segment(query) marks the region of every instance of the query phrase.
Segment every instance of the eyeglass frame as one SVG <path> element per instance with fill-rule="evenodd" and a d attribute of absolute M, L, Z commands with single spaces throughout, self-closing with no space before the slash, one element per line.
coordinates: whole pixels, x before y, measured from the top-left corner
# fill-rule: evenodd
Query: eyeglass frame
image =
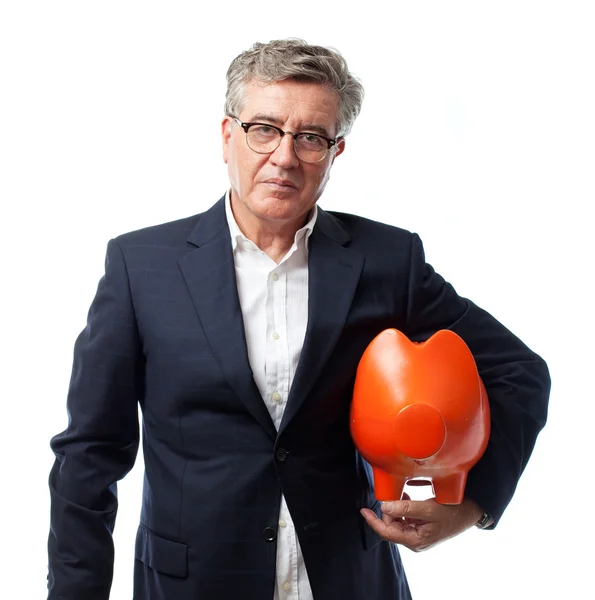
<path fill-rule="evenodd" d="M 329 154 L 329 150 L 344 138 L 342 136 L 332 139 L 317 133 L 305 131 L 296 133 L 289 131 L 284 131 L 280 128 L 269 123 L 257 122 L 243 122 L 238 118 L 232 115 L 229 115 L 235 122 L 241 126 L 245 133 L 247 138 L 249 128 L 254 125 L 261 125 L 273 128 L 280 133 L 278 145 L 271 150 L 266 152 L 260 152 L 254 149 L 246 142 L 249 148 L 256 153 L 264 155 L 265 154 L 271 154 L 277 150 L 280 145 L 282 140 L 285 135 L 292 135 L 294 142 L 294 150 L 298 159 L 309 164 L 316 164 L 323 161 Z M 306 161 L 299 156 L 296 146 L 297 138 L 301 135 L 313 135 L 326 141 L 328 145 L 326 154 L 317 161 Z"/>

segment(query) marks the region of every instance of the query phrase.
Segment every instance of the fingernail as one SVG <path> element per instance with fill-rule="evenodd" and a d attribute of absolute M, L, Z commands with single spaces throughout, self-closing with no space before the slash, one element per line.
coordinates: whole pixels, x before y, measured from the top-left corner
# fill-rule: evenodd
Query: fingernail
<path fill-rule="evenodd" d="M 393 502 L 389 501 L 382 503 L 382 508 L 383 512 L 389 512 L 393 510 Z"/>

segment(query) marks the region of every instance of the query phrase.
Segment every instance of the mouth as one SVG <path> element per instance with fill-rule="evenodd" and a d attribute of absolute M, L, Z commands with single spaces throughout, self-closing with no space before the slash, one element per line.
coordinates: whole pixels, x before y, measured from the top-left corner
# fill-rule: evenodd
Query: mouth
<path fill-rule="evenodd" d="M 278 191 L 294 191 L 298 189 L 294 184 L 290 182 L 285 180 L 276 179 L 272 179 L 264 182 L 267 186 Z"/>

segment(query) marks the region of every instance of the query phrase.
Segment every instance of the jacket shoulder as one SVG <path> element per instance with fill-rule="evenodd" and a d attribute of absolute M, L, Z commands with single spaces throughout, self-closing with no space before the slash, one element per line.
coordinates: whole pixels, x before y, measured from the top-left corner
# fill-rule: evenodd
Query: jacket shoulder
<path fill-rule="evenodd" d="M 379 236 L 383 240 L 391 239 L 395 241 L 410 242 L 413 233 L 405 229 L 382 222 L 374 220 L 353 214 L 334 211 L 324 211 L 353 238 L 360 236 Z"/>
<path fill-rule="evenodd" d="M 154 225 L 123 233 L 119 235 L 115 238 L 119 245 L 123 248 L 142 245 L 167 246 L 176 246 L 180 244 L 184 244 L 190 234 L 195 228 L 203 213 L 198 214 L 164 223 Z"/>

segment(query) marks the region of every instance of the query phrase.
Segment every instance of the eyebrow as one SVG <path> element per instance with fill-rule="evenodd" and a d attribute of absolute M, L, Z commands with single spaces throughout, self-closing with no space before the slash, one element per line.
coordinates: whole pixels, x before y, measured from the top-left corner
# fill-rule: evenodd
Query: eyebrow
<path fill-rule="evenodd" d="M 251 117 L 250 122 L 254 122 L 267 121 L 274 124 L 279 126 L 283 125 L 283 121 L 273 116 L 262 113 L 256 113 Z M 303 124 L 303 130 L 298 133 L 307 132 L 313 132 L 318 133 L 330 139 L 332 139 L 325 128 L 321 126 L 314 124 Z"/>

